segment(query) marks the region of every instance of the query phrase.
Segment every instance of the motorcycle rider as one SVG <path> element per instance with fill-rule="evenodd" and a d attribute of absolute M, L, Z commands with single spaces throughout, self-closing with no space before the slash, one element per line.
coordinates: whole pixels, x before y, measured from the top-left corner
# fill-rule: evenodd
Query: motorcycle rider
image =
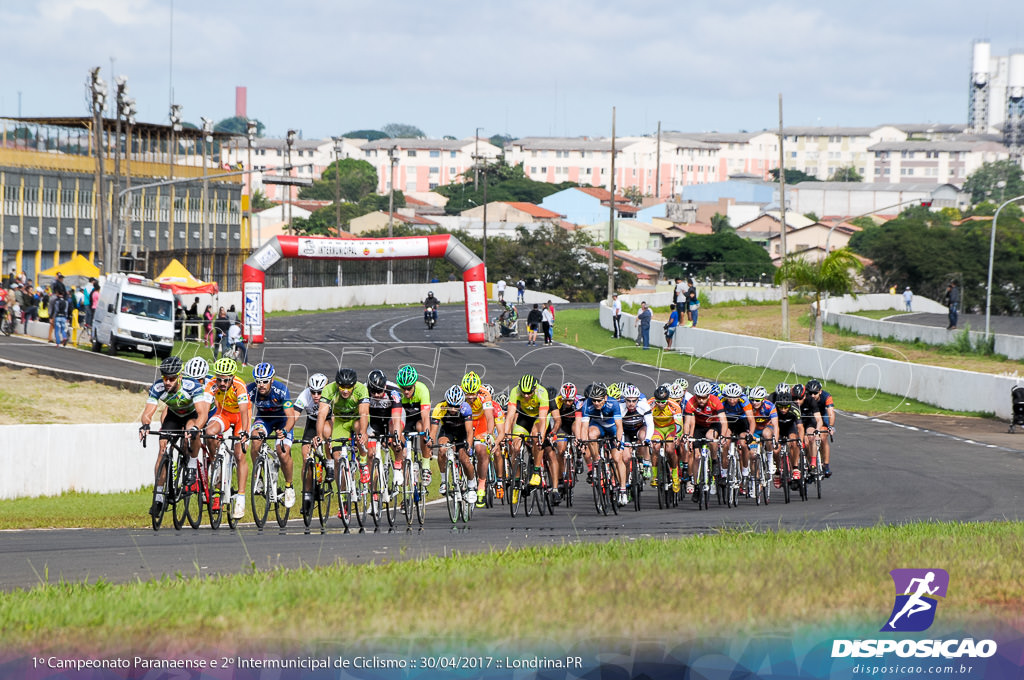
<path fill-rule="evenodd" d="M 433 291 L 428 291 L 427 297 L 423 302 L 425 310 L 424 316 L 425 320 L 429 318 L 436 324 L 437 318 L 438 318 L 437 311 L 440 302 L 434 295 Z"/>

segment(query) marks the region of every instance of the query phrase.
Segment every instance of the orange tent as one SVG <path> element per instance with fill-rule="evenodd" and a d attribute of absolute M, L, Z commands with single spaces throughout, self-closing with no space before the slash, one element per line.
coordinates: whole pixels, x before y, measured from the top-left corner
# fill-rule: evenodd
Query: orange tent
<path fill-rule="evenodd" d="M 160 286 L 180 295 L 205 293 L 214 294 L 219 293 L 216 282 L 204 282 L 197 279 L 175 258 L 168 265 L 154 280 Z"/>

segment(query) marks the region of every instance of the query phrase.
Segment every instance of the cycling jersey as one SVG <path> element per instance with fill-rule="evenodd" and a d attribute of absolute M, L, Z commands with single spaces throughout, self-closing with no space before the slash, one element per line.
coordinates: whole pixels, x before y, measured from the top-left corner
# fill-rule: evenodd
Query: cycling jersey
<path fill-rule="evenodd" d="M 834 408 L 834 403 L 831 394 L 826 391 L 822 391 L 813 397 L 809 395 L 805 397 L 804 404 L 812 415 L 815 410 L 820 414 L 825 425 L 829 425 L 829 408 Z M 813 414 L 810 418 L 813 427 Z M 809 426 L 806 418 L 804 425 Z M 805 411 L 802 407 L 801 412 Z"/>
<path fill-rule="evenodd" d="M 765 400 L 757 407 L 752 409 L 752 413 L 755 423 L 755 428 L 758 432 L 771 424 L 772 419 L 778 417 L 778 413 L 774 405 L 771 401 Z"/>
<path fill-rule="evenodd" d="M 516 405 L 517 413 L 533 418 L 538 418 L 541 410 L 548 410 L 549 406 L 548 390 L 542 386 L 537 385 L 532 393 L 525 395 L 521 393 L 518 386 L 512 389 L 509 399 L 509 403 Z"/>
<path fill-rule="evenodd" d="M 555 405 L 559 412 L 561 420 L 561 431 L 567 434 L 573 434 L 573 428 L 576 418 L 580 416 L 580 402 L 577 400 L 567 400 L 564 396 L 560 395 L 555 398 Z"/>
<path fill-rule="evenodd" d="M 240 378 L 234 377 L 229 387 L 223 391 L 219 389 L 217 380 L 212 380 L 206 384 L 205 391 L 209 400 L 216 404 L 218 413 L 238 414 L 244 409 L 248 410 L 250 406 L 246 385 Z"/>
<path fill-rule="evenodd" d="M 493 420 L 494 410 L 494 406 L 492 402 L 490 393 L 481 387 L 476 394 L 466 395 L 466 403 L 470 405 L 474 427 L 474 437 L 481 439 L 490 433 L 487 427 L 487 412 L 491 412 Z"/>
<path fill-rule="evenodd" d="M 335 382 L 330 382 L 323 391 L 321 399 L 327 401 L 331 406 L 331 411 L 336 421 L 356 420 L 359 416 L 359 405 L 369 402 L 369 395 L 365 384 L 360 382 L 356 383 L 349 397 L 345 398 L 341 397 L 339 385 Z"/>
<path fill-rule="evenodd" d="M 663 403 L 655 402 L 651 409 L 652 420 L 655 428 L 661 430 L 671 427 L 681 427 L 682 423 L 682 411 L 678 403 L 669 400 Z"/>
<path fill-rule="evenodd" d="M 405 422 L 405 431 L 415 430 L 421 416 L 421 407 L 424 406 L 430 407 L 430 394 L 428 389 L 423 383 L 416 381 L 412 395 L 406 396 L 405 391 L 400 391 L 401 397 L 401 405 L 404 410 Z"/>
<path fill-rule="evenodd" d="M 649 433 L 653 431 L 653 421 L 650 415 L 651 410 L 649 404 L 646 399 L 642 398 L 638 401 L 636 410 L 630 411 L 624 403 L 620 406 L 622 413 L 622 421 L 625 432 L 632 437 L 642 428 L 646 426 Z"/>
<path fill-rule="evenodd" d="M 387 382 L 383 393 L 377 396 L 369 395 L 369 408 L 370 424 L 377 433 L 386 433 L 389 429 L 393 411 L 401 408 L 401 398 L 397 385 Z"/>
<path fill-rule="evenodd" d="M 600 408 L 595 407 L 592 401 L 588 399 L 584 401 L 580 411 L 580 415 L 584 422 L 591 421 L 591 424 L 602 426 L 610 426 L 614 427 L 615 420 L 621 420 L 622 416 L 621 412 L 620 403 L 616 400 L 606 400 Z"/>
<path fill-rule="evenodd" d="M 472 420 L 472 408 L 465 402 L 457 409 L 449 409 L 447 402 L 441 402 L 432 409 L 431 418 L 431 424 L 439 424 L 438 437 L 445 437 L 453 441 L 464 441 L 466 437 L 465 423 Z"/>
<path fill-rule="evenodd" d="M 686 404 L 684 411 L 686 416 L 694 416 L 697 429 L 715 427 L 719 425 L 718 415 L 723 413 L 724 408 L 719 398 L 713 395 L 709 395 L 705 404 L 701 406 L 697 404 L 697 397 L 692 397 Z"/>
<path fill-rule="evenodd" d="M 250 383 L 246 386 L 248 398 L 254 409 L 254 414 L 258 417 L 264 418 L 269 417 L 283 417 L 287 415 L 286 410 L 292 408 L 293 404 L 288 387 L 278 380 L 273 380 L 267 393 L 260 395 L 256 382 Z"/>
<path fill-rule="evenodd" d="M 309 418 L 316 419 L 319 411 L 319 402 L 314 403 L 313 396 L 309 388 L 307 386 L 293 402 L 292 407 L 299 414 L 306 412 Z"/>
<path fill-rule="evenodd" d="M 190 378 L 180 378 L 176 388 L 168 391 L 162 380 L 156 381 L 150 388 L 147 399 L 147 404 L 157 405 L 161 402 L 165 403 L 168 411 L 179 418 L 195 415 L 196 411 L 195 404 L 202 402 L 208 403 L 211 401 L 204 389 L 202 384 Z"/>
<path fill-rule="evenodd" d="M 723 409 L 730 427 L 734 434 L 748 432 L 750 426 L 747 416 L 752 414 L 752 406 L 745 395 L 741 395 L 741 397 L 737 399 L 735 404 L 731 404 L 729 399 L 723 399 Z"/>

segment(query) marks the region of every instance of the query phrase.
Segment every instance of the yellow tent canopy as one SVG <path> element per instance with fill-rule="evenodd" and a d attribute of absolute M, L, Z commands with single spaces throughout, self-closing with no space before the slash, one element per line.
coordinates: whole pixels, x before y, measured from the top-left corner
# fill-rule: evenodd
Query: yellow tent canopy
<path fill-rule="evenodd" d="M 77 254 L 68 261 L 54 266 L 39 273 L 37 285 L 46 285 L 54 281 L 58 272 L 63 275 L 65 284 L 69 286 L 78 286 L 85 285 L 91 277 L 99 277 L 101 271 L 81 254 Z"/>
<path fill-rule="evenodd" d="M 161 273 L 155 278 L 155 282 L 177 294 L 203 293 L 214 294 L 218 293 L 217 283 L 200 281 L 194 277 L 180 261 L 173 259 Z"/>

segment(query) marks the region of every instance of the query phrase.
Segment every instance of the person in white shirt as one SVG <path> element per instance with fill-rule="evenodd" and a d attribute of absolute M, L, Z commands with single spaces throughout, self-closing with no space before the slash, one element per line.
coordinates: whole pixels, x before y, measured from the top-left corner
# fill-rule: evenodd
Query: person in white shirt
<path fill-rule="evenodd" d="M 504 302 L 504 295 L 507 283 L 504 279 L 500 279 L 495 285 L 497 296 L 498 301 Z"/>
<path fill-rule="evenodd" d="M 550 309 L 546 304 L 542 309 L 542 329 L 544 337 L 544 345 L 552 345 L 552 327 L 554 319 Z"/>
<path fill-rule="evenodd" d="M 229 351 L 236 353 L 237 356 L 240 357 L 243 364 L 247 364 L 247 348 L 245 343 L 242 338 L 242 333 L 240 325 L 237 321 L 231 324 L 228 333 L 228 343 Z"/>
<path fill-rule="evenodd" d="M 617 293 L 613 293 L 612 297 L 613 307 L 613 334 L 612 338 L 617 338 L 621 337 L 621 327 L 622 305 Z"/>

